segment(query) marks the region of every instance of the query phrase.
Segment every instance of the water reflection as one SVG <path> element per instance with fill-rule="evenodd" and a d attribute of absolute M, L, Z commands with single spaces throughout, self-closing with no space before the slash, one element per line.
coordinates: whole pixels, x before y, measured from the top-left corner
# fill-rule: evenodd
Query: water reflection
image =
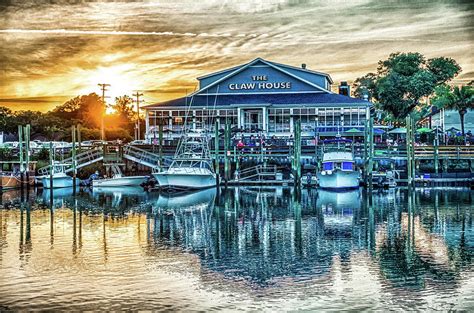
<path fill-rule="evenodd" d="M 230 290 L 243 298 L 248 291 L 267 301 L 275 301 L 286 296 L 295 298 L 304 290 L 305 297 L 297 306 L 308 300 L 321 301 L 340 296 L 342 302 L 334 304 L 363 303 L 372 308 L 409 307 L 450 309 L 469 307 L 469 297 L 464 301 L 473 283 L 474 228 L 472 223 L 473 191 L 427 189 L 417 190 L 396 189 L 374 193 L 358 190 L 342 193 L 318 190 L 304 190 L 297 192 L 289 188 L 275 187 L 258 188 L 242 187 L 218 190 L 208 189 L 193 193 L 169 194 L 147 193 L 138 188 L 87 190 L 68 190 L 39 192 L 40 197 L 8 193 L 2 194 L 0 217 L 0 274 L 14 282 L 14 269 L 27 272 L 31 281 L 48 284 L 47 276 L 35 276 L 36 271 L 49 268 L 46 262 L 74 268 L 78 275 L 85 275 L 89 271 L 115 288 L 123 283 L 116 274 L 142 275 L 143 271 L 164 274 L 170 272 L 197 275 L 203 287 Z M 147 290 L 154 279 L 147 277 L 135 283 L 136 292 Z M 5 287 L 0 287 L 0 298 L 7 297 L 11 306 L 19 299 Z M 109 267 L 116 269 L 113 276 L 98 273 Z M 87 281 L 81 280 L 82 288 L 91 288 Z M 132 302 L 125 302 L 118 308 L 127 308 Z M 8 248 L 17 243 L 20 247 L 15 251 Z M 18 284 L 29 284 L 28 279 L 21 279 Z M 399 301 L 395 304 L 389 300 L 395 296 Z M 16 257 L 18 266 L 8 260 Z M 50 238 L 46 246 L 43 235 Z M 41 230 L 43 224 L 47 226 L 43 234 Z M 130 292 L 126 285 L 123 292 Z M 431 306 L 435 298 L 437 306 Z"/>

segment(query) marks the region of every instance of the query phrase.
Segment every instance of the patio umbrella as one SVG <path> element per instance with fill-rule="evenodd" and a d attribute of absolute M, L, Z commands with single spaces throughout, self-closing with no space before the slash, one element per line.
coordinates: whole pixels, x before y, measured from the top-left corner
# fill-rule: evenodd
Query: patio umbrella
<path fill-rule="evenodd" d="M 353 142 L 355 137 L 357 135 L 362 135 L 363 132 L 358 129 L 354 128 L 350 129 L 344 132 L 344 133 L 352 136 L 353 138 Z"/>
<path fill-rule="evenodd" d="M 416 130 L 416 132 L 421 134 L 430 133 L 432 132 L 432 130 L 428 128 L 424 127 L 422 128 L 420 128 Z"/>
<path fill-rule="evenodd" d="M 454 127 L 452 127 L 448 129 L 447 128 L 446 132 L 450 132 L 455 133 L 461 130 Z"/>
<path fill-rule="evenodd" d="M 393 129 L 388 132 L 390 134 L 406 134 L 407 131 L 406 128 L 400 127 L 402 128 L 397 128 Z"/>

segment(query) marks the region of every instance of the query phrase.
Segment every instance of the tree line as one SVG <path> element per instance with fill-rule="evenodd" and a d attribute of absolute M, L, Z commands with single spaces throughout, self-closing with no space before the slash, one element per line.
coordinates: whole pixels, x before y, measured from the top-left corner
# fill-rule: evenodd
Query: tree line
<path fill-rule="evenodd" d="M 50 111 L 44 113 L 37 111 L 13 111 L 5 107 L 0 107 L 0 131 L 7 133 L 16 133 L 18 125 L 23 125 L 30 124 L 32 135 L 40 135 L 50 140 L 64 140 L 68 141 L 72 138 L 70 129 L 72 125 L 81 125 L 81 134 L 82 140 L 89 140 L 100 139 L 101 115 L 107 109 L 101 98 L 95 93 L 90 94 L 74 97 Z M 104 115 L 104 121 L 107 140 L 113 140 L 119 139 L 125 141 L 133 140 L 135 131 L 137 116 L 133 109 L 133 101 L 131 97 L 125 95 L 120 97 L 115 98 L 115 103 L 111 105 L 112 113 Z M 143 119 L 139 121 L 143 124 Z"/>
<path fill-rule="evenodd" d="M 474 108 L 474 94 L 472 82 L 464 86 L 450 86 L 449 82 L 461 72 L 461 68 L 457 62 L 451 58 L 441 57 L 426 59 L 421 53 L 392 53 L 387 60 L 379 61 L 376 73 L 369 73 L 357 79 L 354 84 L 355 90 L 355 96 L 367 99 L 375 103 L 376 108 L 382 110 L 384 121 L 393 121 L 403 124 L 406 116 L 411 115 L 415 120 L 419 120 L 429 114 L 442 108 L 456 110 L 460 117 L 462 135 L 465 136 L 464 117 L 468 109 Z"/>

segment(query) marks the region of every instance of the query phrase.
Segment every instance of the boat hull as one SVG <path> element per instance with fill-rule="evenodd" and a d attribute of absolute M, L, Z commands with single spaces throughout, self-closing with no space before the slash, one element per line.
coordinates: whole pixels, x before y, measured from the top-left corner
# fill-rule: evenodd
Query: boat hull
<path fill-rule="evenodd" d="M 216 178 L 215 174 L 211 173 L 176 173 L 163 172 L 159 173 L 154 173 L 153 175 L 159 184 L 160 188 L 183 189 L 202 189 L 216 186 Z"/>
<path fill-rule="evenodd" d="M 318 180 L 320 188 L 331 190 L 337 190 L 352 189 L 359 188 L 359 173 L 354 171 L 348 171 L 334 170 L 329 173 L 327 172 L 321 172 L 317 173 Z"/>
<path fill-rule="evenodd" d="M 21 183 L 20 176 L 16 175 L 0 175 L 0 187 L 3 189 L 12 189 L 19 188 L 21 187 Z M 35 176 L 29 176 L 29 180 L 27 183 L 26 179 L 26 175 L 25 174 L 24 181 L 25 184 L 30 183 L 28 184 L 33 185 L 35 181 Z"/>
<path fill-rule="evenodd" d="M 134 186 L 139 186 L 144 182 L 146 181 L 147 177 L 145 176 L 128 176 L 130 177 L 125 177 L 115 178 L 105 179 L 93 180 L 92 182 L 92 186 L 95 187 L 113 187 Z"/>
<path fill-rule="evenodd" d="M 65 175 L 67 176 L 55 177 L 53 175 L 53 188 L 62 188 L 73 187 L 73 178 L 69 176 Z M 51 188 L 50 179 L 48 176 L 42 178 L 43 189 L 44 188 L 49 189 Z M 80 180 L 76 178 L 76 185 L 79 186 Z"/>

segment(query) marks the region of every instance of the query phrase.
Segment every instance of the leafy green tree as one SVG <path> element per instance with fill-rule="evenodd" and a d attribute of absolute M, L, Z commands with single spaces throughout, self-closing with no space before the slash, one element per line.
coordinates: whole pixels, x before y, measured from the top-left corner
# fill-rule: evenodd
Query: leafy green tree
<path fill-rule="evenodd" d="M 466 113 L 468 109 L 474 108 L 474 88 L 471 86 L 452 87 L 444 85 L 437 88 L 435 97 L 432 102 L 432 103 L 438 107 L 458 111 L 460 117 L 461 129 L 462 135 L 465 136 L 465 127 L 464 118 Z"/>
<path fill-rule="evenodd" d="M 0 132 L 11 133 L 15 131 L 15 127 L 17 126 L 12 123 L 13 116 L 13 112 L 8 108 L 4 107 L 0 107 Z"/>
<path fill-rule="evenodd" d="M 368 90 L 369 97 L 378 102 L 381 109 L 389 113 L 396 119 L 402 119 L 411 113 L 418 106 L 422 106 L 422 100 L 432 94 L 437 86 L 441 85 L 455 76 L 460 72 L 460 67 L 453 59 L 442 57 L 430 59 L 426 60 L 422 54 L 418 53 L 392 53 L 387 60 L 379 61 L 376 74 L 370 73 L 356 80 L 356 94 L 361 94 Z"/>

